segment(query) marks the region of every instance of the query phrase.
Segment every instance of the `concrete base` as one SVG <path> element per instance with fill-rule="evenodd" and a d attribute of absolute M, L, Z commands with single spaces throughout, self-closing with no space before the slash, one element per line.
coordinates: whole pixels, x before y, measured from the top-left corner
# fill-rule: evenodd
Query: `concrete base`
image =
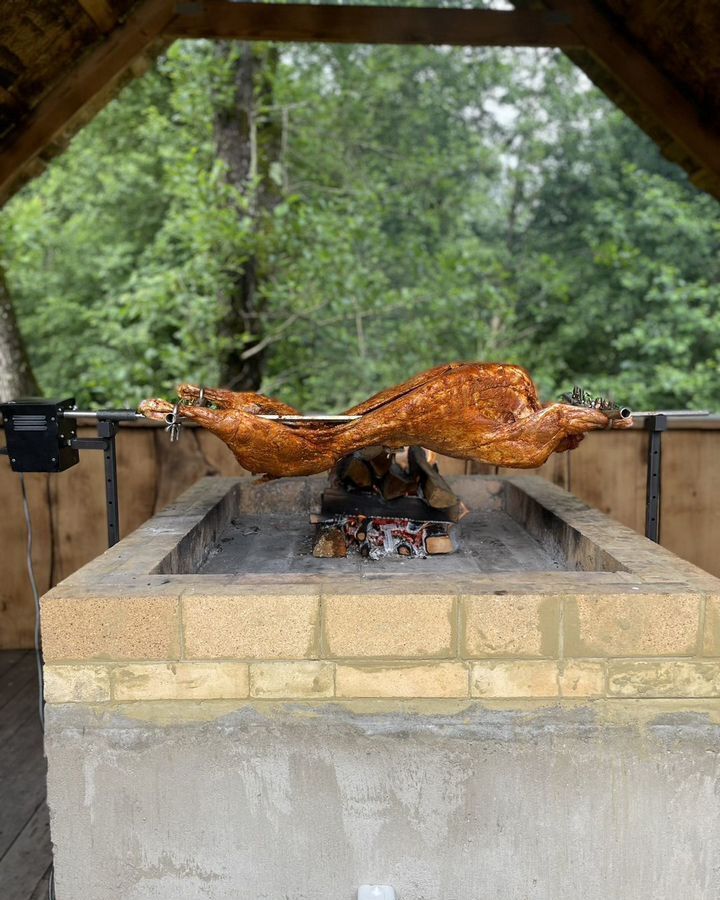
<path fill-rule="evenodd" d="M 611 722 L 602 703 L 575 708 L 492 710 L 478 703 L 423 702 L 404 708 L 294 704 L 186 704 L 182 724 L 172 703 L 172 722 L 162 721 L 166 704 L 133 705 L 132 720 L 122 708 L 101 712 L 82 705 L 57 705 L 49 709 L 47 752 L 52 776 L 49 796 L 57 854 L 57 900 L 352 900 L 360 883 L 392 884 L 401 900 L 709 900 L 720 897 L 720 799 L 718 792 L 720 729 L 704 712 L 677 712 L 657 700 L 644 726 L 633 716 L 623 723 L 615 700 Z"/>
<path fill-rule="evenodd" d="M 475 512 L 477 558 L 455 555 L 405 573 L 402 567 L 302 571 L 264 533 L 252 531 L 253 523 L 292 511 L 305 523 L 319 480 L 289 479 L 262 485 L 212 478 L 201 481 L 165 511 L 42 598 L 49 797 L 59 900 L 354 900 L 360 883 L 393 884 L 400 900 L 716 900 L 720 895 L 720 724 L 720 582 L 539 479 L 461 478 L 453 486 Z M 246 570 L 201 571 L 218 544 L 231 553 L 230 526 L 240 533 L 238 558 Z M 259 546 L 242 545 L 257 533 Z"/>

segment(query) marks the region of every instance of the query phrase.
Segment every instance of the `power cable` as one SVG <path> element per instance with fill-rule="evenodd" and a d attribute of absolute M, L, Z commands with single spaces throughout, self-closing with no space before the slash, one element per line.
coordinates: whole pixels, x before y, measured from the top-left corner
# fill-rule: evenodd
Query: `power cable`
<path fill-rule="evenodd" d="M 24 473 L 19 473 L 22 492 L 23 504 L 27 532 L 26 559 L 27 569 L 34 600 L 35 611 L 34 634 L 34 644 L 38 681 L 38 712 L 43 734 L 45 725 L 44 708 L 43 673 L 40 622 L 40 599 L 35 576 L 32 557 L 33 545 L 33 532 L 31 516 Z"/>
<path fill-rule="evenodd" d="M 40 600 L 32 557 L 33 543 L 33 528 L 24 473 L 20 472 L 20 479 L 27 534 L 26 557 L 27 570 L 33 595 L 35 611 L 34 634 L 34 645 L 38 682 L 38 712 L 43 736 L 45 731 L 44 698 L 43 665 L 41 639 Z M 51 861 L 49 873 L 48 888 L 48 900 L 56 900 L 54 880 L 54 865 Z"/>

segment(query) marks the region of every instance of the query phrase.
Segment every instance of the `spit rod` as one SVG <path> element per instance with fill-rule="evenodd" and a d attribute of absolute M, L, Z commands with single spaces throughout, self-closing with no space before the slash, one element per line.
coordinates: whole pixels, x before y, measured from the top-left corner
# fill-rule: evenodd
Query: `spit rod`
<path fill-rule="evenodd" d="M 710 410 L 672 410 L 636 411 L 624 407 L 617 410 L 611 410 L 605 411 L 609 418 L 644 418 L 659 415 L 675 418 L 686 418 L 705 417 L 711 415 Z M 342 424 L 361 419 L 362 415 L 296 415 L 256 414 L 257 418 L 291 424 L 307 422 L 323 422 L 335 424 Z M 84 410 L 65 410 L 60 413 L 64 417 L 78 419 L 82 418 L 101 419 L 109 421 L 132 421 L 146 418 L 140 413 L 129 409 L 125 410 L 90 411 Z"/>
<path fill-rule="evenodd" d="M 143 419 L 147 417 L 133 410 L 110 410 L 106 411 L 64 410 L 61 415 L 70 418 L 89 418 L 119 421 Z M 343 415 L 292 415 L 258 414 L 256 418 L 290 423 L 311 422 L 320 422 L 343 423 L 359 419 L 360 415 L 347 416 Z"/>
<path fill-rule="evenodd" d="M 687 418 L 702 417 L 711 415 L 710 410 L 658 410 L 654 411 L 632 411 L 631 415 L 634 417 L 649 417 L 661 415 L 669 417 L 683 417 Z"/>
<path fill-rule="evenodd" d="M 141 414 L 132 409 L 114 410 L 106 410 L 88 411 L 82 410 L 69 409 L 60 411 L 59 415 L 68 418 L 83 418 L 100 419 L 108 421 L 132 421 L 146 418 Z"/>
<path fill-rule="evenodd" d="M 275 421 L 292 423 L 299 422 L 315 422 L 344 423 L 360 419 L 362 415 L 289 415 L 267 414 L 260 414 L 256 417 L 268 420 Z"/>

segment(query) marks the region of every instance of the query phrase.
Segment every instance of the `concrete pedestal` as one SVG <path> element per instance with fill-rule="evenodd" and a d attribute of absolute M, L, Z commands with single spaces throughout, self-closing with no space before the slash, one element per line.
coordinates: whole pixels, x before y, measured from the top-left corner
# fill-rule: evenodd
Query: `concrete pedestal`
<path fill-rule="evenodd" d="M 245 480 L 205 479 L 174 505 L 43 598 L 50 803 L 58 900 L 195 900 L 204 896 L 216 900 L 352 900 L 360 883 L 392 884 L 401 900 L 566 900 L 715 899 L 720 893 L 720 800 L 717 789 L 720 734 L 720 582 L 539 479 L 456 478 L 454 488 L 484 521 L 511 520 L 498 550 L 516 561 L 490 564 L 481 553 L 391 566 L 338 569 L 339 560 L 305 562 L 301 541 L 277 572 L 278 555 L 243 557 L 241 573 L 203 574 L 232 528 L 294 511 L 304 517 L 316 501 L 321 481 L 307 478 L 256 486 Z"/>

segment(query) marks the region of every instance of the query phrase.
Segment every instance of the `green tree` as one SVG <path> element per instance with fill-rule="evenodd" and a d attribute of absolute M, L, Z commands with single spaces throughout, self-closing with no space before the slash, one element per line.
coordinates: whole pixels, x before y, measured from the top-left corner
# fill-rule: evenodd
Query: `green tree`
<path fill-rule="evenodd" d="M 520 362 L 530 369 L 548 399 L 578 381 L 594 391 L 611 391 L 631 406 L 718 404 L 719 208 L 660 157 L 656 147 L 559 54 L 549 52 L 342 46 L 229 47 L 177 42 L 146 77 L 130 86 L 75 139 L 70 149 L 13 200 L 4 213 L 8 277 L 34 368 L 47 392 L 76 390 L 81 402 L 133 404 L 146 395 L 172 395 L 177 381 L 235 381 L 235 387 L 260 387 L 306 409 L 337 410 L 434 363 L 461 358 Z"/>
<path fill-rule="evenodd" d="M 0 266 L 0 402 L 39 394 L 39 389 L 29 361 L 24 341 L 19 329 L 4 270 Z"/>

